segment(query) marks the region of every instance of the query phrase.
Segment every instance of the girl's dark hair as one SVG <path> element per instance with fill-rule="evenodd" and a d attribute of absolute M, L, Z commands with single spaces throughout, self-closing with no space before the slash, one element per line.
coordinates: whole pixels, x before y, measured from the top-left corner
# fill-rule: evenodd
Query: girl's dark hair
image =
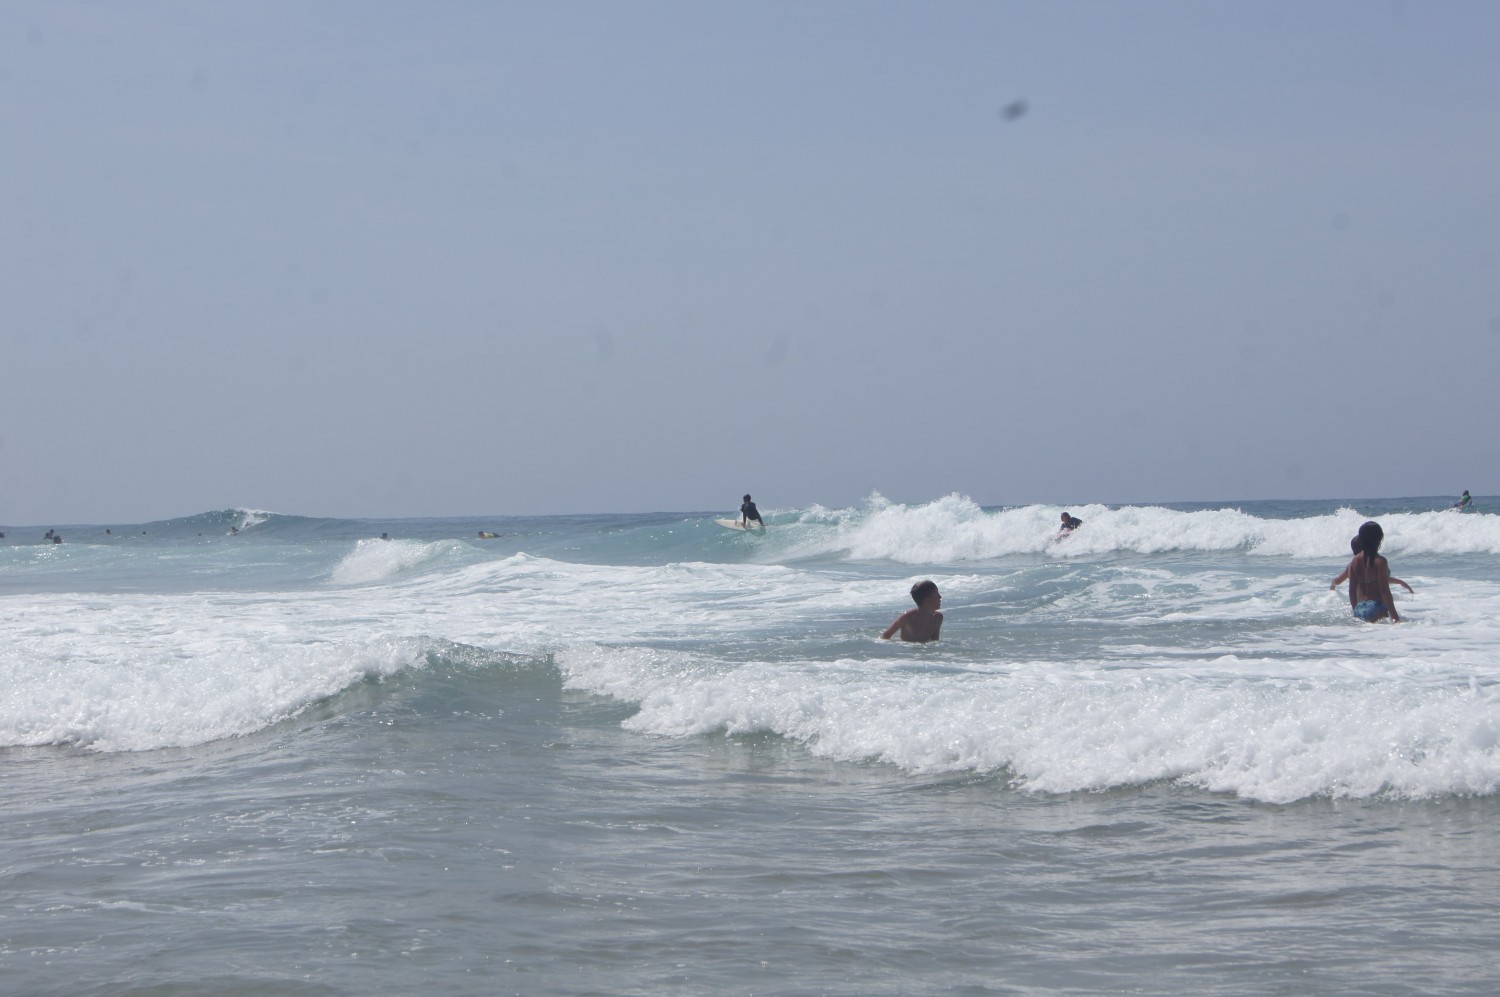
<path fill-rule="evenodd" d="M 1366 556 L 1367 560 L 1372 561 L 1377 554 L 1383 539 L 1383 531 L 1379 524 L 1373 521 L 1367 521 L 1359 529 L 1357 538 L 1362 551 Z"/>

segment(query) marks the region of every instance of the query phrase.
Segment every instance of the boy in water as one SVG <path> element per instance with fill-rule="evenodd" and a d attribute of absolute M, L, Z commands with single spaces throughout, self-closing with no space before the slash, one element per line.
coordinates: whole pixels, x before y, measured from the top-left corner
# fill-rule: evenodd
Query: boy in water
<path fill-rule="evenodd" d="M 941 597 L 937 585 L 929 579 L 913 584 L 910 593 L 918 608 L 902 613 L 881 635 L 881 639 L 889 639 L 899 631 L 901 640 L 911 642 L 929 642 L 938 640 L 943 617 L 940 611 Z"/>

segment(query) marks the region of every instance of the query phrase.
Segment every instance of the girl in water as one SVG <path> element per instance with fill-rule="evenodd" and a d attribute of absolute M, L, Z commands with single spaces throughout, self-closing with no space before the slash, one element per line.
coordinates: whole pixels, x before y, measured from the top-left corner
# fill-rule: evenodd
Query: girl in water
<path fill-rule="evenodd" d="M 1391 576 L 1387 559 L 1377 553 L 1384 537 L 1380 524 L 1369 520 L 1361 526 L 1358 532 L 1360 551 L 1351 561 L 1346 572 L 1350 583 L 1349 594 L 1353 615 L 1367 622 L 1374 622 L 1387 616 L 1394 622 L 1401 622 L 1390 589 Z"/>
<path fill-rule="evenodd" d="M 1341 584 L 1348 580 L 1350 567 L 1346 566 L 1342 573 L 1337 576 L 1330 584 L 1330 590 L 1334 590 Z M 1391 574 L 1389 580 L 1392 585 L 1398 585 L 1406 589 L 1409 593 L 1414 594 L 1414 589 L 1403 580 Z M 1351 553 L 1356 555 L 1361 553 L 1360 538 L 1356 536 L 1350 541 Z"/>

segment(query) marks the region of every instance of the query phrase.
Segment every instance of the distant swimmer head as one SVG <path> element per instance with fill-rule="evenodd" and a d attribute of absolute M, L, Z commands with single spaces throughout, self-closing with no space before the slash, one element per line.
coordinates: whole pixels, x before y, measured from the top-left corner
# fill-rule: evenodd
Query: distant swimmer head
<path fill-rule="evenodd" d="M 1357 554 L 1361 552 L 1361 545 L 1359 536 L 1357 535 L 1351 539 L 1350 544 L 1352 554 Z"/>
<path fill-rule="evenodd" d="M 1383 530 L 1379 524 L 1373 521 L 1368 521 L 1359 528 L 1357 539 L 1361 550 L 1368 557 L 1373 558 L 1378 552 L 1383 540 Z"/>

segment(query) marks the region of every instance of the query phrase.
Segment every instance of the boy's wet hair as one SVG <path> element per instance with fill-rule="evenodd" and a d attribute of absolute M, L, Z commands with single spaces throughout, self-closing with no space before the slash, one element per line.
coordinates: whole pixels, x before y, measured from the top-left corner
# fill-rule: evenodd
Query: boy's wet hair
<path fill-rule="evenodd" d="M 911 588 L 910 593 L 916 604 L 920 607 L 925 599 L 937 592 L 938 588 L 935 582 L 928 580 L 924 580 L 916 583 Z"/>

